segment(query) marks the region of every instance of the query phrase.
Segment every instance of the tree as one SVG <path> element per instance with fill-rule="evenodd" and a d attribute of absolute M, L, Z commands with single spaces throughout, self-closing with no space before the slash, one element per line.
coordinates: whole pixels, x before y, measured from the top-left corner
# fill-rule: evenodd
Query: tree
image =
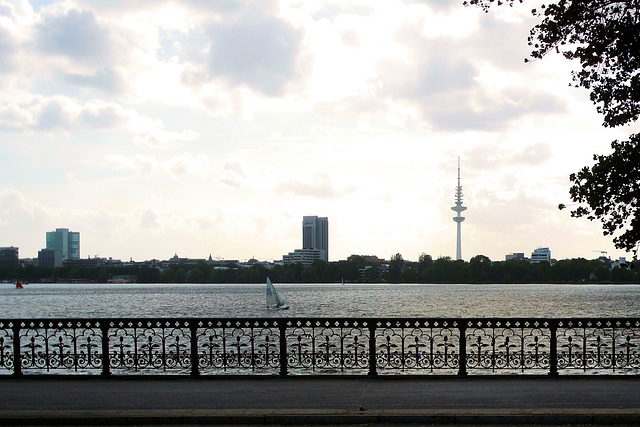
<path fill-rule="evenodd" d="M 491 278 L 491 269 L 492 265 L 491 260 L 486 256 L 482 255 L 478 255 L 472 258 L 471 258 L 469 262 L 471 271 L 472 281 L 474 283 L 489 283 Z"/>
<path fill-rule="evenodd" d="M 397 283 L 400 281 L 401 275 L 404 265 L 404 260 L 401 254 L 397 253 L 398 254 L 392 256 L 389 263 L 389 283 Z"/>
<path fill-rule="evenodd" d="M 571 60 L 576 58 L 580 63 L 581 69 L 571 73 L 576 87 L 582 87 L 591 91 L 590 97 L 596 106 L 598 112 L 604 115 L 604 126 L 613 127 L 635 122 L 640 114 L 640 76 L 638 72 L 640 65 L 640 2 L 636 0 L 559 0 L 542 7 L 540 11 L 533 9 L 532 14 L 541 18 L 541 22 L 530 31 L 528 42 L 533 48 L 531 58 L 540 59 L 551 52 L 556 52 Z M 467 0 L 464 5 L 477 5 L 487 12 L 491 4 L 506 4 L 523 3 L 524 0 Z"/>
<path fill-rule="evenodd" d="M 590 99 L 596 106 L 597 111 L 603 115 L 603 126 L 614 127 L 636 122 L 640 115 L 640 0 L 558 0 L 531 12 L 542 19 L 531 31 L 528 42 L 533 48 L 531 58 L 540 59 L 551 52 L 561 53 L 568 60 L 579 60 L 581 68 L 571 73 L 576 87 L 582 87 L 590 91 Z M 587 204 L 571 211 L 572 218 L 586 216 L 590 220 L 601 220 L 605 235 L 611 235 L 618 231 L 625 231 L 613 240 L 618 249 L 633 250 L 635 259 L 640 238 L 640 221 L 638 217 L 640 164 L 638 157 L 639 134 L 633 134 L 628 141 L 612 143 L 613 152 L 610 156 L 594 155 L 595 164 L 590 168 L 586 167 L 570 176 L 573 185 L 570 190 L 571 201 Z M 521 3 L 525 0 L 466 0 L 463 4 L 481 6 L 486 13 L 491 5 Z M 560 203 L 559 208 L 563 209 L 565 205 Z"/>
<path fill-rule="evenodd" d="M 595 164 L 591 168 L 585 167 L 579 172 L 570 175 L 570 179 L 573 183 L 570 192 L 571 199 L 575 202 L 587 205 L 580 206 L 571 212 L 572 217 L 585 217 L 591 220 L 597 219 L 602 222 L 605 235 L 612 235 L 619 231 L 626 230 L 621 234 L 613 239 L 615 246 L 620 249 L 631 250 L 636 258 L 640 236 L 640 134 L 633 134 L 628 141 L 612 142 L 613 153 L 607 156 L 603 155 L 594 155 Z M 564 205 L 558 207 L 563 210 Z"/>

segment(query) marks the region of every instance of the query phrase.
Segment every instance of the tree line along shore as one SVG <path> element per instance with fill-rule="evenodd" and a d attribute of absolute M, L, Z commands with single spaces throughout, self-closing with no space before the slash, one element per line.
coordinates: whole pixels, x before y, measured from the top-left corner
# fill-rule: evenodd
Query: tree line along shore
<path fill-rule="evenodd" d="M 332 262 L 316 261 L 308 267 L 298 264 L 280 265 L 256 263 L 249 267 L 233 263 L 222 266 L 200 261 L 194 264 L 178 263 L 161 269 L 150 261 L 117 266 L 84 266 L 40 267 L 31 265 L 14 268 L 0 268 L 0 281 L 7 282 L 17 281 L 40 283 L 121 283 L 126 282 L 149 283 L 262 283 L 268 275 L 273 282 L 288 283 L 372 283 L 499 284 L 623 283 L 640 283 L 640 261 L 630 262 L 627 266 L 611 268 L 610 264 L 602 260 L 570 259 L 557 261 L 551 265 L 545 262 L 537 263 L 516 260 L 492 261 L 486 256 L 478 255 L 468 261 L 456 260 L 446 257 L 433 260 L 431 256 L 422 253 L 418 262 L 405 261 L 400 254 L 396 254 L 387 262 L 372 262 L 361 256 L 352 256 L 347 260 Z"/>

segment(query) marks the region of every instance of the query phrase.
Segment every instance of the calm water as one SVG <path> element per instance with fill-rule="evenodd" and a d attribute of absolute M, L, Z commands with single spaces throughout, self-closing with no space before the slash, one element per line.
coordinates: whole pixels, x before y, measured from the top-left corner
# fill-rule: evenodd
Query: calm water
<path fill-rule="evenodd" d="M 366 284 L 360 285 L 276 284 L 279 293 L 292 308 L 285 311 L 265 309 L 265 285 L 161 284 L 106 285 L 102 284 L 29 284 L 21 291 L 8 284 L 0 284 L 0 318 L 73 317 L 270 317 L 278 316 L 297 317 L 383 317 L 387 316 L 408 317 L 640 317 L 640 285 L 410 285 Z"/>

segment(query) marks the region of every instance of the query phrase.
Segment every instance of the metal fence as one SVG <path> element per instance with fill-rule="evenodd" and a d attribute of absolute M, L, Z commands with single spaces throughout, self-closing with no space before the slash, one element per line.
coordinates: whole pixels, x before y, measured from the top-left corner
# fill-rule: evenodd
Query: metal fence
<path fill-rule="evenodd" d="M 0 320 L 0 374 L 19 376 L 29 374 L 77 374 L 124 375 L 166 374 L 200 376 L 209 375 L 298 375 L 321 374 L 356 375 L 419 375 L 432 374 L 455 375 L 482 374 L 638 374 L 640 366 L 640 319 L 630 318 L 553 319 L 549 318 L 177 318 L 147 318 L 105 319 L 16 319 Z"/>

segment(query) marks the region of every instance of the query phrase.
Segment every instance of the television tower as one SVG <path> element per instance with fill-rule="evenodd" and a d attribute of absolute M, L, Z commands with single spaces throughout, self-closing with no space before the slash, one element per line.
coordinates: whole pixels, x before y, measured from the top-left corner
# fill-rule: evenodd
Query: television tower
<path fill-rule="evenodd" d="M 462 187 L 460 183 L 460 159 L 458 156 L 458 184 L 456 188 L 455 201 L 455 206 L 451 207 L 453 211 L 457 212 L 457 216 L 453 217 L 453 219 L 457 224 L 457 237 L 456 256 L 456 260 L 462 260 L 461 241 L 461 224 L 465 219 L 465 217 L 461 216 L 461 212 L 462 212 L 468 208 L 462 205 L 463 194 L 462 193 Z"/>

